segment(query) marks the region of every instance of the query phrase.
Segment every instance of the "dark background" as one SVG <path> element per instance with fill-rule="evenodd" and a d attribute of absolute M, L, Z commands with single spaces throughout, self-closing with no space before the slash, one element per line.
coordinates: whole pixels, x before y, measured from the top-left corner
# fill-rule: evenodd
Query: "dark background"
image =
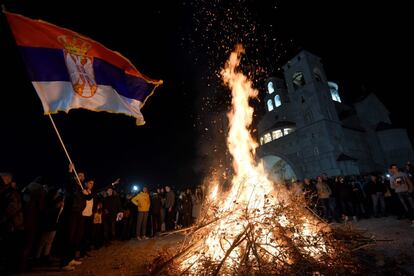
<path fill-rule="evenodd" d="M 220 40 L 222 29 L 205 30 L 211 12 L 220 20 L 251 22 L 257 26 L 255 33 L 260 36 L 256 44 L 246 39 L 247 53 L 256 46 L 256 53 L 249 56 L 259 63 L 263 60 L 264 76 L 281 73 L 277 68 L 303 48 L 321 57 L 329 79 L 338 83 L 342 100 L 350 102 L 368 92 L 376 93 L 389 110 L 395 123 L 408 128 L 412 138 L 414 131 L 411 121 L 413 114 L 409 95 L 412 89 L 409 85 L 410 74 L 403 69 L 402 64 L 409 65 L 409 50 L 408 37 L 411 31 L 408 22 L 408 7 L 386 2 L 364 3 L 369 1 L 331 1 L 327 3 L 315 1 L 265 1 L 236 0 L 232 1 L 209 1 L 215 3 L 213 8 L 205 1 L 114 1 L 103 3 L 96 1 L 3 1 L 8 11 L 22 14 L 30 18 L 41 19 L 84 34 L 121 53 L 132 61 L 141 72 L 155 79 L 163 79 L 164 83 L 148 101 L 142 111 L 147 123 L 144 127 L 135 127 L 134 119 L 121 115 L 75 110 L 53 116 L 77 167 L 96 179 L 99 187 L 120 176 L 125 187 L 132 184 L 156 186 L 169 184 L 176 187 L 197 186 L 209 167 L 209 159 L 216 158 L 219 153 L 207 152 L 215 133 L 209 133 L 209 118 L 214 109 L 226 111 L 228 100 L 213 102 L 208 94 L 226 90 L 220 88 L 216 72 L 224 63 L 229 49 L 233 48 L 232 29 Z M 0 171 L 13 171 L 19 186 L 23 186 L 39 175 L 45 175 L 50 183 L 60 186 L 67 170 L 67 161 L 47 116 L 43 115 L 41 104 L 29 80 L 4 16 L 0 15 L 0 39 L 1 71 L 0 78 Z M 223 3 L 234 10 L 246 10 L 250 13 L 235 19 L 222 12 Z M 255 79 L 257 86 L 263 85 L 263 77 Z M 215 47 L 219 39 L 225 50 Z M 251 63 L 257 68 L 262 64 Z M 255 102 L 260 109 L 263 104 Z M 277 40 L 277 45 L 268 42 Z M 200 152 L 200 146 L 207 149 Z"/>

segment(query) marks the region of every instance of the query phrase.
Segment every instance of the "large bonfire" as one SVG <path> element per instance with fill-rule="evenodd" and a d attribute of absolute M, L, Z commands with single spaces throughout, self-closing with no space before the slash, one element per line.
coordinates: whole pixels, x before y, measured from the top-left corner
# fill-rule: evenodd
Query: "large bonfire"
<path fill-rule="evenodd" d="M 249 104 L 249 99 L 258 96 L 258 91 L 253 88 L 251 82 L 238 68 L 244 49 L 239 44 L 231 54 L 221 74 L 224 83 L 230 88 L 232 95 L 232 108 L 228 115 L 230 125 L 227 142 L 233 160 L 234 174 L 229 192 L 220 191 L 218 183 L 211 183 L 210 192 L 203 207 L 203 215 L 192 229 L 179 249 L 172 254 L 163 257 L 153 270 L 156 274 L 213 275 L 251 275 L 322 274 L 339 273 L 350 270 L 341 258 L 342 247 L 332 239 L 328 226 L 305 208 L 306 204 L 301 198 L 293 197 L 283 185 L 278 185 L 269 179 L 262 164 L 255 161 L 255 150 L 258 145 L 252 137 L 249 130 L 252 122 L 253 109 Z"/>

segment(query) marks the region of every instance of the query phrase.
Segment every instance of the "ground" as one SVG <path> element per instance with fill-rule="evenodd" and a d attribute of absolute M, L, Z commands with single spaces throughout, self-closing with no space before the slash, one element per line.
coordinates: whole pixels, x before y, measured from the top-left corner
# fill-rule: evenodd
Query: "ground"
<path fill-rule="evenodd" d="M 367 235 L 371 235 L 377 242 L 371 247 L 369 247 L 364 251 L 375 260 L 375 264 L 377 268 L 381 268 L 388 269 L 388 274 L 391 267 L 397 268 L 405 274 L 408 275 L 414 275 L 414 229 L 408 220 L 398 220 L 393 217 L 387 217 L 385 218 L 374 218 L 360 221 L 354 224 L 356 228 L 366 230 Z"/>
<path fill-rule="evenodd" d="M 184 237 L 183 235 L 178 233 L 141 241 L 133 240 L 125 242 L 115 242 L 109 246 L 91 252 L 92 256 L 85 259 L 82 265 L 78 266 L 74 272 L 60 272 L 58 266 L 46 268 L 42 267 L 35 268 L 33 272 L 25 275 L 137 275 L 147 275 L 147 264 L 151 262 L 157 254 L 159 249 L 179 247 Z M 397 220 L 391 217 L 362 220 L 358 222 L 352 222 L 352 226 L 358 229 L 366 230 L 366 235 L 374 237 L 378 241 L 370 247 L 364 249 L 364 256 L 369 258 L 370 265 L 374 265 L 377 271 L 382 271 L 381 268 L 388 268 L 388 272 L 382 272 L 388 274 L 391 266 L 403 271 L 408 275 L 414 275 L 414 227 L 410 227 L 410 223 L 406 220 Z M 334 227 L 341 227 L 344 225 L 334 225 Z M 383 273 L 376 273 L 377 276 Z"/>

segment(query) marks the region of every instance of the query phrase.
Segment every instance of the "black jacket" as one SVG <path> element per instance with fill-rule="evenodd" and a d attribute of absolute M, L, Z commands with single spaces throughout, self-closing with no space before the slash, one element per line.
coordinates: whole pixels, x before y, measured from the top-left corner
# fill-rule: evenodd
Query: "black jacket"
<path fill-rule="evenodd" d="M 12 232 L 19 230 L 24 230 L 24 225 L 23 214 L 21 198 L 20 194 L 14 189 L 12 187 L 3 185 L 0 189 L 0 235 L 5 235 Z"/>
<path fill-rule="evenodd" d="M 82 212 L 86 206 L 86 200 L 89 200 L 93 198 L 93 194 L 87 195 L 83 194 L 82 190 L 75 177 L 71 175 L 69 178 L 67 187 L 66 192 L 66 198 L 65 207 L 68 211 L 77 212 Z"/>
<path fill-rule="evenodd" d="M 58 222 L 58 218 L 59 220 L 61 214 L 60 208 L 56 207 L 49 207 L 51 208 L 46 208 L 46 209 L 41 220 L 41 229 L 44 231 L 53 231 L 57 230 Z"/>
<path fill-rule="evenodd" d="M 122 208 L 120 200 L 118 196 L 114 195 L 110 196 L 108 196 L 103 199 L 103 204 L 104 214 L 108 217 L 112 219 L 115 219 L 117 214 L 122 211 Z"/>
<path fill-rule="evenodd" d="M 159 216 L 161 211 L 162 205 L 161 196 L 157 194 L 151 197 L 150 209 L 152 214 L 157 215 Z"/>

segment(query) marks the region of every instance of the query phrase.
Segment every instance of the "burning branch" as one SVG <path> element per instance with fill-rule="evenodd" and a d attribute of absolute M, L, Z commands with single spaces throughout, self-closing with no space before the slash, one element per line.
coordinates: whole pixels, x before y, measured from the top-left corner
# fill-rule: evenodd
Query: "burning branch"
<path fill-rule="evenodd" d="M 218 187 L 213 188 L 212 194 L 196 227 L 192 228 L 182 250 L 157 266 L 153 272 L 157 274 L 212 275 L 262 275 L 277 274 L 290 275 L 314 272 L 330 274 L 344 271 L 347 251 L 343 245 L 335 240 L 329 227 L 317 217 L 305 208 L 306 204 L 303 199 L 291 196 L 284 186 L 273 183 L 268 177 L 262 164 L 256 164 L 254 156 L 257 144 L 252 137 L 249 130 L 252 122 L 253 108 L 249 106 L 249 99 L 258 95 L 258 91 L 252 88 L 252 82 L 237 69 L 244 50 L 241 45 L 237 45 L 236 50 L 231 53 L 230 57 L 221 73 L 224 83 L 230 88 L 232 95 L 232 108 L 228 115 L 230 127 L 227 140 L 229 151 L 233 158 L 234 174 L 229 192 L 221 192 L 222 197 L 217 197 Z"/>

